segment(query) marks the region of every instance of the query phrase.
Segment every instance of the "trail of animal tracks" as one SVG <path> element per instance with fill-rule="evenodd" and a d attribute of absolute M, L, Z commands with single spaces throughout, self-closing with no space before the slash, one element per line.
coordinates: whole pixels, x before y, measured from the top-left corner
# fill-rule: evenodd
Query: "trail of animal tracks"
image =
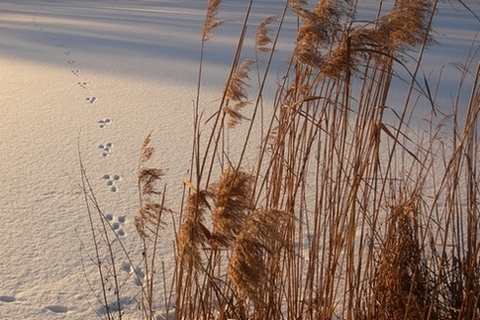
<path fill-rule="evenodd" d="M 196 35 L 197 24 L 201 25 L 200 8 L 184 7 L 162 8 L 159 3 L 137 7 L 130 2 L 47 1 L 31 2 L 14 1 L 0 4 L 0 31 L 1 96 L 0 155 L 2 159 L 0 203 L 2 218 L 0 272 L 0 318 L 19 319 L 85 319 L 94 317 L 95 313 L 84 298 L 90 294 L 80 260 L 80 240 L 86 240 L 88 223 L 78 186 L 80 179 L 77 154 L 79 150 L 100 203 L 108 209 L 107 216 L 120 236 L 127 237 L 133 230 L 131 218 L 136 211 L 136 167 L 141 141 L 149 131 L 154 130 L 156 143 L 163 145 L 162 154 L 177 154 L 172 162 L 183 164 L 180 168 L 187 168 L 188 158 L 175 145 L 188 143 L 186 126 L 191 116 L 192 84 L 175 75 L 179 73 L 187 73 L 189 65 L 178 52 L 192 40 L 171 37 L 177 30 L 168 24 L 173 9 L 179 17 L 192 20 L 191 25 L 184 25 L 184 30 Z M 178 142 L 165 144 L 161 141 Z"/>

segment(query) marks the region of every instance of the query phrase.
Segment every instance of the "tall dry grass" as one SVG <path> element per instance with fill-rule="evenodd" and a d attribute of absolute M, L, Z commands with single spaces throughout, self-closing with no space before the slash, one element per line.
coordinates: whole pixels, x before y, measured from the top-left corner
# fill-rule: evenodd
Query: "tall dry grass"
<path fill-rule="evenodd" d="M 224 22 L 216 18 L 222 1 L 209 1 L 203 36 L 193 129 L 190 176 L 184 179 L 185 200 L 176 212 L 175 271 L 167 286 L 172 288 L 163 306 L 173 319 L 480 319 L 478 175 L 478 114 L 480 106 L 480 72 L 473 70 L 477 51 L 473 49 L 465 63 L 451 117 L 435 122 L 439 113 L 429 83 L 423 80 L 420 68 L 425 47 L 435 44 L 431 31 L 437 0 L 397 0 L 386 13 L 380 0 L 376 18 L 368 22 L 356 20 L 357 1 L 320 0 L 313 6 L 301 0 L 286 2 L 280 14 L 268 17 L 257 27 L 255 59 L 240 63 L 254 1 L 249 1 L 231 68 L 218 106 L 214 111 L 200 110 L 202 67 L 211 34 Z M 165 191 L 153 187 L 164 172 L 144 166 L 152 151 L 148 138 L 142 148 L 139 173 L 140 211 L 136 218 L 136 226 L 144 247 L 144 268 L 149 270 L 140 305 L 145 319 L 160 319 L 154 302 L 157 297 L 152 281 L 158 269 L 156 251 L 163 222 Z M 264 91 L 285 17 L 294 13 L 299 21 L 291 60 L 273 101 L 263 103 Z M 398 69 L 403 71 L 408 88 L 402 101 L 389 106 L 389 99 L 399 74 Z M 428 126 L 418 130 L 412 113 L 419 107 L 432 109 Z M 462 105 L 460 95 L 467 78 L 473 79 L 468 105 Z M 245 156 L 252 144 L 260 146 L 255 163 L 248 162 Z M 230 153 L 228 139 L 236 139 L 237 153 Z M 249 74 L 255 67 L 258 81 L 254 87 Z M 462 124 L 457 116 L 460 108 L 467 110 Z M 240 125 L 245 127 L 245 134 L 232 138 Z M 259 56 L 267 60 L 263 69 L 258 65 Z M 260 126 L 261 134 L 253 133 Z"/>

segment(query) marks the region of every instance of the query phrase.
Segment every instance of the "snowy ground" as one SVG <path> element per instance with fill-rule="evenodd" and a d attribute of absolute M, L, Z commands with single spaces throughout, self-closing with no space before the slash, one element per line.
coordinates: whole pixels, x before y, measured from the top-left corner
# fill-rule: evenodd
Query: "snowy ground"
<path fill-rule="evenodd" d="M 93 319 L 96 315 L 85 299 L 89 294 L 79 257 L 80 239 L 85 239 L 88 225 L 82 198 L 78 193 L 79 180 L 78 149 L 100 202 L 126 242 L 135 239 L 132 218 L 137 209 L 136 171 L 140 144 L 146 134 L 154 130 L 153 145 L 157 147 L 159 167 L 169 168 L 169 193 L 175 196 L 181 191 L 181 181 L 189 167 L 192 102 L 195 96 L 200 40 L 206 6 L 204 1 L 130 0 L 3 0 L 0 4 L 0 209 L 1 219 L 0 244 L 0 319 Z M 441 46 L 433 47 L 425 58 L 424 72 L 428 75 L 433 69 L 434 75 L 445 65 L 443 95 L 447 110 L 450 96 L 455 92 L 459 73 L 452 63 L 463 62 L 480 24 L 469 12 L 456 3 L 454 10 L 447 4 L 441 4 L 435 30 Z M 236 19 L 215 31 L 206 60 L 203 100 L 207 107 L 220 96 L 244 10 L 242 1 L 229 0 L 220 9 L 220 18 Z M 275 0 L 260 1 L 254 16 L 255 21 L 281 11 Z M 473 6 L 478 10 L 478 3 L 465 1 Z M 165 256 L 167 269 L 172 260 Z"/>

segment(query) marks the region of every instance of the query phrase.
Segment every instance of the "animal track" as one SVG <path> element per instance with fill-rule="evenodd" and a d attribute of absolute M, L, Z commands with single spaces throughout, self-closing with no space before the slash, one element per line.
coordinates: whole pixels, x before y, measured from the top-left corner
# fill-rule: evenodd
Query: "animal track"
<path fill-rule="evenodd" d="M 139 286 L 143 286 L 143 285 L 145 278 L 145 274 L 142 268 L 138 267 L 137 267 L 135 271 L 136 275 L 136 276 L 134 280 L 135 285 Z"/>
<path fill-rule="evenodd" d="M 101 144 L 97 147 L 100 149 L 102 149 L 102 155 L 103 157 L 107 157 L 111 151 L 112 147 L 113 147 L 113 143 L 109 142 L 105 143 L 107 144 Z"/>
<path fill-rule="evenodd" d="M 64 51 L 64 54 L 67 56 L 72 52 L 70 51 Z"/>
<path fill-rule="evenodd" d="M 97 99 L 96 97 L 87 97 L 86 100 L 90 102 L 89 103 L 93 104 Z"/>
<path fill-rule="evenodd" d="M 5 295 L 1 295 L 3 296 L 0 296 L 0 301 L 8 303 L 15 302 L 16 300 L 16 298 L 12 296 Z"/>
<path fill-rule="evenodd" d="M 105 118 L 107 119 L 102 119 L 98 121 L 100 129 L 101 128 L 103 128 L 109 124 L 113 121 L 113 119 Z"/>
<path fill-rule="evenodd" d="M 116 184 L 121 178 L 119 174 L 109 175 L 111 174 L 104 174 L 102 178 L 102 179 L 107 180 L 107 185 L 110 189 L 111 192 L 117 192 L 118 190 L 116 186 Z"/>
<path fill-rule="evenodd" d="M 86 89 L 88 83 L 86 82 L 77 82 L 78 85 L 83 88 Z"/>
<path fill-rule="evenodd" d="M 72 60 L 68 60 L 67 63 L 70 63 L 68 64 L 72 65 L 76 62 Z"/>
<path fill-rule="evenodd" d="M 134 277 L 134 284 L 138 286 L 142 286 L 146 277 L 145 276 L 145 272 L 144 274 L 143 268 L 139 267 L 134 268 L 129 262 L 124 262 L 122 265 L 122 270 L 129 274 L 135 274 Z"/>
<path fill-rule="evenodd" d="M 55 313 L 66 313 L 68 312 L 68 308 L 64 306 L 58 305 L 54 305 L 45 307 L 47 309 Z"/>
<path fill-rule="evenodd" d="M 73 75 L 79 76 L 80 72 L 78 69 L 74 69 L 70 71 L 73 73 L 71 74 L 75 74 Z"/>
<path fill-rule="evenodd" d="M 124 262 L 122 265 L 122 270 L 123 270 L 128 273 L 132 273 L 133 269 L 132 271 L 132 267 L 130 263 L 128 262 Z"/>
<path fill-rule="evenodd" d="M 124 224 L 126 220 L 126 217 L 124 216 L 120 216 L 116 218 L 115 216 L 111 214 L 108 214 L 105 216 L 107 220 L 108 220 L 112 227 L 119 236 L 125 236 L 125 232 L 123 229 Z"/>

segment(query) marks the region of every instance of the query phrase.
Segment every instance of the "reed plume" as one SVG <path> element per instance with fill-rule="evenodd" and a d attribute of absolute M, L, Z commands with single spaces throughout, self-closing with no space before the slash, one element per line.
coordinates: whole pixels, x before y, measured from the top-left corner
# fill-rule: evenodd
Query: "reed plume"
<path fill-rule="evenodd" d="M 335 78 L 347 72 L 354 74 L 359 71 L 361 65 L 367 61 L 369 56 L 368 53 L 371 41 L 370 38 L 370 32 L 361 28 L 356 28 L 344 33 L 337 45 L 326 54 L 321 70 L 321 74 L 327 77 Z"/>
<path fill-rule="evenodd" d="M 277 15 L 273 15 L 265 18 L 259 25 L 258 30 L 257 28 L 255 47 L 256 45 L 256 50 L 260 52 L 267 52 L 270 50 L 267 47 L 268 44 L 272 43 L 272 38 L 271 40 L 270 34 L 271 30 L 267 26 L 279 17 Z"/>
<path fill-rule="evenodd" d="M 239 233 L 245 222 L 248 211 L 251 207 L 253 177 L 249 173 L 229 167 L 222 174 L 218 182 L 213 185 L 210 192 L 215 199 L 215 208 L 212 213 L 212 221 L 214 228 L 213 236 L 216 242 L 224 247 L 228 247 Z"/>
<path fill-rule="evenodd" d="M 266 254 L 273 254 L 274 250 L 282 240 L 281 235 L 282 229 L 286 216 L 285 212 L 274 209 L 269 209 L 260 211 L 254 210 L 248 215 L 245 225 L 238 236 L 232 244 L 232 252 L 228 267 L 228 276 L 235 284 L 241 292 L 257 303 L 261 303 L 261 293 L 262 289 L 268 286 L 267 280 L 272 269 L 266 266 L 265 258 Z"/>
<path fill-rule="evenodd" d="M 216 19 L 216 17 L 218 13 L 218 7 L 222 1 L 223 0 L 208 0 L 208 4 L 206 18 L 203 30 L 203 38 L 205 41 L 209 40 L 212 36 L 210 33 L 211 30 L 223 24 L 226 21 Z"/>
<path fill-rule="evenodd" d="M 237 67 L 235 69 L 230 79 L 226 88 L 224 89 L 226 98 L 228 99 L 227 105 L 223 107 L 224 112 L 229 116 L 228 127 L 234 127 L 240 123 L 242 119 L 249 119 L 245 117 L 239 112 L 248 104 L 248 95 L 246 91 L 247 84 L 246 81 L 250 79 L 248 74 L 252 65 L 255 64 L 255 60 L 248 59 L 243 62 Z"/>
<path fill-rule="evenodd" d="M 292 9 L 297 13 L 304 23 L 300 28 L 297 34 L 297 42 L 294 57 L 298 62 L 310 67 L 319 68 L 324 64 L 324 57 L 321 50 L 330 48 L 334 43 L 343 30 L 342 23 L 342 19 L 349 14 L 348 9 L 351 1 L 320 0 L 312 12 L 302 7 L 302 2 L 296 1 L 291 2 Z"/>
<path fill-rule="evenodd" d="M 165 172 L 162 169 L 150 167 L 147 164 L 151 159 L 154 152 L 154 148 L 150 146 L 151 138 L 151 131 L 144 140 L 142 144 L 139 164 L 137 185 L 138 184 L 140 207 L 138 212 L 134 219 L 134 224 L 143 244 L 142 252 L 143 266 L 145 274 L 143 279 L 136 279 L 142 283 L 141 300 L 141 308 L 144 319 L 152 319 L 155 312 L 154 307 L 154 280 L 156 273 L 156 262 L 157 244 L 159 239 L 160 231 L 164 224 L 162 220 L 162 214 L 165 210 L 164 204 L 165 200 L 165 187 L 161 191 L 158 185 Z"/>
<path fill-rule="evenodd" d="M 154 151 L 154 147 L 150 146 L 151 138 L 151 133 L 152 135 L 151 131 L 145 138 L 143 142 L 142 143 L 141 149 L 140 164 L 142 165 L 149 161 L 150 160 L 152 156 Z"/>
<path fill-rule="evenodd" d="M 134 218 L 136 230 L 143 239 L 152 238 L 158 233 L 158 228 L 162 225 L 161 216 L 164 209 L 163 204 L 163 196 L 162 192 L 158 187 L 161 177 L 165 175 L 163 169 L 148 167 L 147 163 L 151 158 L 155 149 L 150 146 L 151 138 L 151 134 L 150 132 L 144 140 L 142 145 L 137 179 L 140 201 L 140 208 L 137 215 Z"/>
<path fill-rule="evenodd" d="M 382 52 L 392 53 L 396 51 L 403 51 L 409 47 L 418 45 L 423 43 L 430 44 L 436 43 L 431 35 L 426 33 L 429 30 L 430 16 L 433 12 L 435 2 L 431 0 L 398 0 L 390 11 L 384 16 L 381 19 L 377 29 L 374 34 L 374 40 Z"/>
<path fill-rule="evenodd" d="M 203 224 L 205 215 L 208 208 L 208 204 L 205 198 L 204 192 L 191 191 L 193 192 L 187 197 L 186 208 L 183 214 L 184 220 L 179 229 L 178 238 L 178 251 L 180 255 L 180 261 L 184 267 L 192 266 L 198 269 L 202 261 L 200 250 L 207 244 L 210 234 Z"/>

